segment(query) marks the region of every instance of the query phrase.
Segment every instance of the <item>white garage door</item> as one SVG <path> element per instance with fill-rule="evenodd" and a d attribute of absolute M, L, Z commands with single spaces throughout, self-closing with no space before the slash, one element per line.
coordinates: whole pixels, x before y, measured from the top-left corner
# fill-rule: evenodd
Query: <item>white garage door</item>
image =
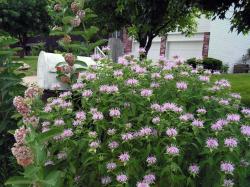
<path fill-rule="evenodd" d="M 202 56 L 202 54 L 203 42 L 199 41 L 187 41 L 183 42 L 168 42 L 167 49 L 167 57 L 170 59 L 177 55 L 185 59 L 194 58 L 192 57 L 201 58 Z"/>
<path fill-rule="evenodd" d="M 151 47 L 148 53 L 148 58 L 153 60 L 154 62 L 159 60 L 160 52 L 160 42 L 153 42 Z M 138 42 L 134 42 L 133 45 L 132 51 L 133 55 L 136 55 L 134 56 L 138 57 L 138 52 L 139 44 Z"/>

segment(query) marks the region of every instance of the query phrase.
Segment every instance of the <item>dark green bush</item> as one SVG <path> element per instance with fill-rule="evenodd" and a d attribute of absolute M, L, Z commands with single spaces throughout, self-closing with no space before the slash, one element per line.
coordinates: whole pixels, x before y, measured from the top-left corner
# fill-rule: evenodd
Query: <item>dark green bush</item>
<path fill-rule="evenodd" d="M 202 62 L 203 66 L 205 69 L 209 69 L 214 71 L 215 70 L 220 70 L 222 69 L 222 65 L 223 65 L 222 61 L 217 59 L 211 58 L 204 58 Z"/>
<path fill-rule="evenodd" d="M 223 67 L 223 64 L 221 60 L 216 59 L 207 57 L 207 58 L 202 59 L 202 60 L 194 58 L 187 59 L 186 62 L 186 63 L 190 65 L 194 68 L 198 67 L 196 66 L 199 65 L 204 65 L 202 66 L 206 69 L 209 69 L 213 71 L 217 70 L 220 71 L 225 71 Z"/>
<path fill-rule="evenodd" d="M 12 62 L 12 57 L 16 52 L 16 50 L 9 48 L 10 45 L 15 43 L 18 41 L 12 38 L 4 36 L 0 36 L 0 96 L 0 187 L 9 176 L 17 174 L 21 168 L 17 165 L 15 160 L 11 153 L 11 148 L 14 142 L 13 135 L 9 133 L 17 128 L 17 120 L 12 119 L 12 117 L 15 113 L 14 107 L 12 103 L 13 99 L 16 95 L 22 94 L 25 88 L 21 83 L 22 81 L 23 74 L 17 74 L 16 70 L 21 64 L 16 63 Z"/>
<path fill-rule="evenodd" d="M 191 59 L 187 59 L 186 63 L 190 65 L 194 68 L 196 68 L 196 67 L 198 63 L 198 62 L 196 58 L 189 58 Z"/>

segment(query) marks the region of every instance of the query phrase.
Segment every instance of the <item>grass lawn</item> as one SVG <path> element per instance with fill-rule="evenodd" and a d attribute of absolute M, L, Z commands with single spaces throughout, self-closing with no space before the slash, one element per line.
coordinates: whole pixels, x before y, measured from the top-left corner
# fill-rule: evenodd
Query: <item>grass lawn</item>
<path fill-rule="evenodd" d="M 31 76 L 36 75 L 37 71 L 37 64 L 38 56 L 26 56 L 23 58 L 15 57 L 14 60 L 17 61 L 21 61 L 29 65 L 30 65 L 30 69 L 23 71 L 23 74 L 24 72 L 26 76 Z"/>
<path fill-rule="evenodd" d="M 231 82 L 232 87 L 232 91 L 235 92 L 240 93 L 242 97 L 242 103 L 247 106 L 250 107 L 250 73 L 246 74 L 227 74 L 217 75 L 212 78 L 215 80 L 224 78 Z"/>

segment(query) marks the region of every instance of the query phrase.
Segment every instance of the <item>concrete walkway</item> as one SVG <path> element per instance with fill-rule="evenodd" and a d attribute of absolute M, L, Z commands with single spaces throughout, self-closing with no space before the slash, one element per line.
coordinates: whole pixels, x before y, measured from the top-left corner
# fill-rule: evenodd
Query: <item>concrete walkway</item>
<path fill-rule="evenodd" d="M 28 76 L 23 78 L 23 83 L 28 86 L 33 84 L 37 84 L 37 76 Z"/>

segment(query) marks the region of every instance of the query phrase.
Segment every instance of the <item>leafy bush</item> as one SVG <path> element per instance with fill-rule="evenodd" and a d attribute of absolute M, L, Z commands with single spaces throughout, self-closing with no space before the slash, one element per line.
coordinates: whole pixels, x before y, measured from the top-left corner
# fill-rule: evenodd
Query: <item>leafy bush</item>
<path fill-rule="evenodd" d="M 217 70 L 218 71 L 222 69 L 222 61 L 217 59 L 211 58 L 204 58 L 202 63 L 204 68 L 207 69 L 213 70 L 213 71 Z"/>
<path fill-rule="evenodd" d="M 17 74 L 16 69 L 22 64 L 14 63 L 12 61 L 12 57 L 16 50 L 9 48 L 9 45 L 13 44 L 18 41 L 8 36 L 0 36 L 0 96 L 0 145 L 0 184 L 4 184 L 4 182 L 9 176 L 17 174 L 17 172 L 20 168 L 14 163 L 16 163 L 10 151 L 11 147 L 14 142 L 14 137 L 8 132 L 17 128 L 17 121 L 11 118 L 13 114 L 14 116 L 15 112 L 14 107 L 12 103 L 13 98 L 17 95 L 22 94 L 25 88 L 21 84 L 22 79 L 23 75 L 21 74 Z"/>
<path fill-rule="evenodd" d="M 39 97 L 41 91 L 33 86 L 25 92 L 25 97 L 16 97 L 14 103 L 22 119 L 15 133 L 16 143 L 12 150 L 19 164 L 26 168 L 21 177 L 13 177 L 5 184 L 23 184 L 41 187 L 54 186 L 130 186 L 201 186 L 205 187 L 218 186 L 249 186 L 249 164 L 250 154 L 249 147 L 250 125 L 250 109 L 240 109 L 240 96 L 230 92 L 230 83 L 225 80 L 219 80 L 214 83 L 209 82 L 210 71 L 194 70 L 184 64 L 178 59 L 171 61 L 162 58 L 156 65 L 147 60 L 139 60 L 128 55 L 120 58 L 118 63 L 114 63 L 108 59 L 102 59 L 98 66 L 91 66 L 87 71 L 80 74 L 81 80 L 71 86 L 71 91 L 66 91 L 44 104 Z"/>
<path fill-rule="evenodd" d="M 32 45 L 31 46 L 31 55 L 34 56 L 38 56 L 41 51 L 45 49 L 45 43 L 43 42 L 39 42 L 41 43 L 36 43 Z"/>
<path fill-rule="evenodd" d="M 190 65 L 194 68 L 195 68 L 199 65 L 201 65 L 205 68 L 203 69 L 208 69 L 214 71 L 223 71 L 223 66 L 222 61 L 217 59 L 212 58 L 208 58 L 208 57 L 203 59 L 191 58 L 186 60 L 186 63 Z"/>

